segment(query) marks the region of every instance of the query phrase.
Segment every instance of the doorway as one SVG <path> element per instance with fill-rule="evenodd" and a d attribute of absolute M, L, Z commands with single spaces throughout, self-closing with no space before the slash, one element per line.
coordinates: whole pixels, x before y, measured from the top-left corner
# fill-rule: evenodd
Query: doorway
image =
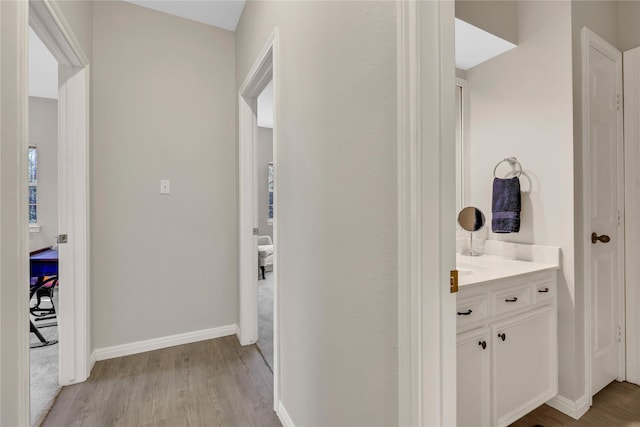
<path fill-rule="evenodd" d="M 61 235 L 60 244 L 57 249 L 59 259 L 57 273 L 60 282 L 58 303 L 55 308 L 59 339 L 57 386 L 86 381 L 91 368 L 89 358 L 89 236 L 88 222 L 89 206 L 88 189 L 89 175 L 88 140 L 89 124 L 88 70 L 89 62 L 55 2 L 30 0 L 28 4 L 28 25 L 20 28 L 26 36 L 30 27 L 57 62 L 57 148 L 56 152 L 58 193 L 55 201 L 57 213 L 56 235 Z M 25 301 L 18 314 L 23 318 L 29 318 L 28 306 Z M 27 155 L 29 142 L 25 140 L 22 148 L 25 154 L 23 168 L 27 170 Z M 29 369 L 29 358 L 20 361 L 26 373 Z M 29 194 L 25 182 L 23 199 L 26 207 Z M 27 250 L 23 255 L 24 266 L 28 265 L 29 254 Z M 25 106 L 28 101 L 28 94 L 26 90 L 21 95 Z M 22 220 L 26 231 L 29 218 L 26 214 Z M 26 413 L 21 415 L 28 419 L 28 406 Z M 28 384 L 20 385 L 28 390 Z"/>
<path fill-rule="evenodd" d="M 28 173 L 29 177 L 29 251 L 32 259 L 30 277 L 30 389 L 31 425 L 37 425 L 53 401 L 60 387 L 58 366 L 59 362 L 58 326 L 56 308 L 59 301 L 58 295 L 57 260 L 53 261 L 56 253 L 56 240 L 58 225 L 58 143 L 58 62 L 30 27 L 29 32 L 29 77 L 28 81 L 29 109 Z"/>
<path fill-rule="evenodd" d="M 275 188 L 274 175 L 273 134 L 273 81 L 270 81 L 257 98 L 256 170 L 258 193 L 257 203 L 258 217 L 258 263 L 259 267 L 258 278 L 258 329 L 257 346 L 269 368 L 273 371 L 273 307 L 274 263 L 275 257 L 273 240 L 274 240 L 273 226 L 275 215 L 275 207 L 274 192 Z"/>
<path fill-rule="evenodd" d="M 272 176 L 273 183 L 271 195 L 273 215 L 271 219 L 273 243 L 272 273 L 273 321 L 273 339 L 274 409 L 280 416 L 279 404 L 280 368 L 278 353 L 279 338 L 278 333 L 278 264 L 277 260 L 279 241 L 278 235 L 277 208 L 278 195 L 277 162 L 278 130 L 277 121 L 278 99 L 277 95 L 278 83 L 277 63 L 278 53 L 278 28 L 270 36 L 239 90 L 239 253 L 239 293 L 240 297 L 238 337 L 242 345 L 255 344 L 259 338 L 258 272 L 262 272 L 259 263 L 259 211 L 258 206 L 259 186 L 266 184 L 258 181 L 258 154 L 259 132 L 257 120 L 258 116 L 258 98 L 271 82 L 273 95 L 272 100 L 273 119 L 272 132 Z"/>
<path fill-rule="evenodd" d="M 586 375 L 591 397 L 614 380 L 625 381 L 624 282 L 624 180 L 622 88 L 622 53 L 584 27 L 582 33 L 583 65 L 583 152 L 584 218 L 585 290 L 586 302 L 585 306 L 587 370 Z"/>

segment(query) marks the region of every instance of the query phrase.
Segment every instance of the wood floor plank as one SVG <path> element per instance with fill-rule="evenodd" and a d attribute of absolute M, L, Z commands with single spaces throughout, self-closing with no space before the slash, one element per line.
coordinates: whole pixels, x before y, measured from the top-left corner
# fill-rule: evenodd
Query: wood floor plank
<path fill-rule="evenodd" d="M 514 423 L 509 427 L 531 427 L 535 426 L 552 427 L 640 427 L 640 387 L 626 382 L 618 382 L 614 381 L 593 397 L 593 405 L 590 409 L 580 420 L 576 420 L 546 405 L 541 406 Z"/>
<path fill-rule="evenodd" d="M 117 426 L 121 427 L 158 426 L 176 427 L 251 426 L 268 427 L 281 425 L 273 410 L 273 376 L 255 346 L 240 346 L 236 337 L 226 337 L 98 362 L 94 367 L 91 376 L 85 383 L 64 387 L 43 423 L 43 427 L 73 426 L 84 427 Z"/>

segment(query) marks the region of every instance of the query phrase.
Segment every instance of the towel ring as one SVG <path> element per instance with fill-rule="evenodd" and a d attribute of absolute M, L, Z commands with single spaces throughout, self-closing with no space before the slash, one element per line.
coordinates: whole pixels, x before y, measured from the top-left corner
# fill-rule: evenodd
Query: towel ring
<path fill-rule="evenodd" d="M 496 176 L 496 172 L 498 168 L 501 164 L 505 162 L 509 163 L 511 167 L 515 177 L 520 177 L 522 173 L 522 166 L 518 160 L 514 157 L 509 157 L 511 158 L 506 158 L 497 163 L 495 167 L 493 172 L 494 178 L 499 178 Z M 518 168 L 515 167 L 517 166 Z"/>

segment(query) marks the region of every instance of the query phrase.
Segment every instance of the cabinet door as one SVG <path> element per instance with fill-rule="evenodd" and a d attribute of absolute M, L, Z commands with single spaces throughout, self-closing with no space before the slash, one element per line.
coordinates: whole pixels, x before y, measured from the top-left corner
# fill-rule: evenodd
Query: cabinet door
<path fill-rule="evenodd" d="M 494 375 L 494 400 L 493 404 L 495 425 L 504 427 L 537 407 L 557 394 L 557 341 L 555 307 L 550 306 L 510 318 L 492 325 L 493 359 L 492 371 Z"/>
<path fill-rule="evenodd" d="M 491 351 L 489 343 L 489 331 L 487 327 L 458 335 L 457 350 L 457 427 L 484 427 L 490 425 L 490 357 Z"/>

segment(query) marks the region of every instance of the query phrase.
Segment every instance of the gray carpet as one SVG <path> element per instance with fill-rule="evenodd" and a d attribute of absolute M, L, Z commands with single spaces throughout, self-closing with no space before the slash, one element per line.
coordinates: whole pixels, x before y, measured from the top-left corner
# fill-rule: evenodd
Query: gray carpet
<path fill-rule="evenodd" d="M 59 345 L 55 344 L 49 346 L 30 349 L 31 421 L 31 425 L 36 425 L 46 413 L 50 407 L 59 389 L 58 368 L 58 353 Z M 41 327 L 41 323 L 47 324 L 47 320 L 42 322 L 34 322 L 46 340 L 58 339 L 58 326 Z M 34 333 L 30 333 L 30 343 L 34 344 L 40 342 Z M 48 306 L 44 302 L 42 306 Z M 56 322 L 48 321 L 49 324 Z"/>
<path fill-rule="evenodd" d="M 258 310 L 259 318 L 257 346 L 272 371 L 273 371 L 273 272 L 266 272 L 264 280 L 258 280 Z"/>

